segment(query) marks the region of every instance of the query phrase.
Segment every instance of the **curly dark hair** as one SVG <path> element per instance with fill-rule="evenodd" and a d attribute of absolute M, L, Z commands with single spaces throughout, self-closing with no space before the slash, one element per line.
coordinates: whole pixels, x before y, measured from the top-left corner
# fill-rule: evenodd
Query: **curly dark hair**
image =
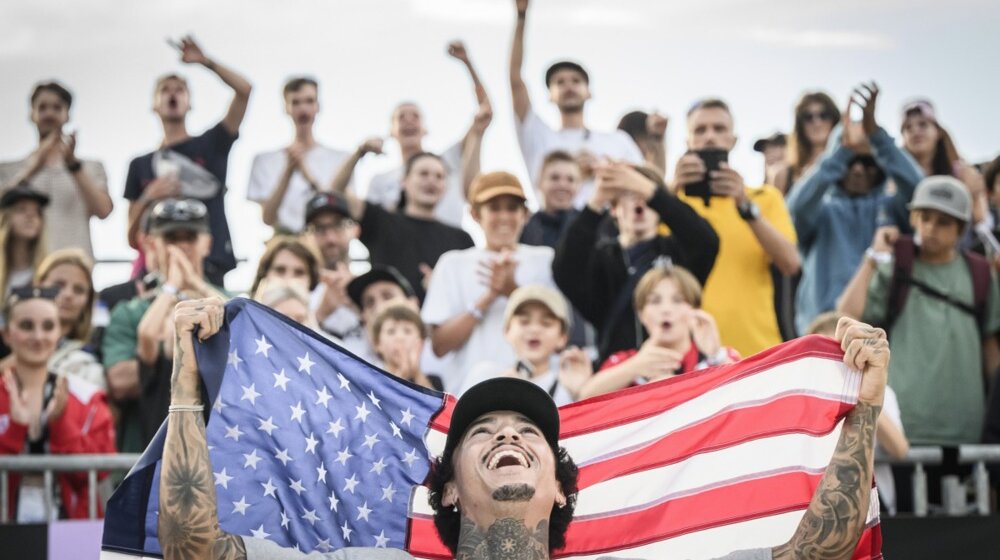
<path fill-rule="evenodd" d="M 429 489 L 429 502 L 435 512 L 434 519 L 435 526 L 442 541 L 454 555 L 457 550 L 460 531 L 461 513 L 448 506 L 441 505 L 445 484 L 454 478 L 454 467 L 450 453 L 449 456 L 437 458 L 432 465 L 427 482 Z M 564 447 L 559 447 L 556 457 L 556 479 L 567 499 L 566 505 L 561 508 L 554 504 L 549 519 L 549 548 L 551 552 L 565 546 L 565 535 L 574 513 L 577 497 L 578 468 Z"/>

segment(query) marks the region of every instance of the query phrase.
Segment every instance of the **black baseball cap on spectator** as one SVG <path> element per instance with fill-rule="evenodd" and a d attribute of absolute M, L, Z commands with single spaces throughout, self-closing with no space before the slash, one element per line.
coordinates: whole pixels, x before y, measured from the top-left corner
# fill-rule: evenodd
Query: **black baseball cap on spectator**
<path fill-rule="evenodd" d="M 313 220 L 318 214 L 325 212 L 332 212 L 346 218 L 352 218 L 346 198 L 337 193 L 331 192 L 322 192 L 315 195 L 309 200 L 306 206 L 306 213 L 305 220 L 307 224 Z"/>
<path fill-rule="evenodd" d="M 555 73 L 561 70 L 572 70 L 580 73 L 583 77 L 585 82 L 589 85 L 589 75 L 581 65 L 573 61 L 563 60 L 555 63 L 550 66 L 545 73 L 545 83 L 547 88 L 550 87 L 551 80 Z"/>
<path fill-rule="evenodd" d="M 369 271 L 355 278 L 347 285 L 346 289 L 349 296 L 358 308 L 362 309 L 362 296 L 366 288 L 379 281 L 386 281 L 398 285 L 403 291 L 407 297 L 415 297 L 416 294 L 409 281 L 394 267 L 385 265 L 373 265 Z"/>
<path fill-rule="evenodd" d="M 786 135 L 781 132 L 776 132 L 767 137 L 759 139 L 753 144 L 754 151 L 763 153 L 766 148 L 771 145 L 777 145 L 782 146 L 786 145 L 787 141 Z"/>
<path fill-rule="evenodd" d="M 210 229 L 207 208 L 201 201 L 194 199 L 165 199 L 155 204 L 149 214 L 148 221 L 148 232 L 153 235 L 161 235 L 175 231 L 192 231 L 200 233 L 209 233 Z"/>
<path fill-rule="evenodd" d="M 5 209 L 10 207 L 22 200 L 34 200 L 43 208 L 47 206 L 50 201 L 50 197 L 44 193 L 36 190 L 26 183 L 22 183 L 13 188 L 5 191 L 0 199 L 0 209 Z"/>
<path fill-rule="evenodd" d="M 44 299 L 54 301 L 59 294 L 60 290 L 56 287 L 49 287 L 45 288 L 36 286 L 29 285 L 15 288 L 12 288 L 2 307 L 2 315 L 5 320 L 9 319 L 11 310 L 18 304 L 24 301 L 32 299 Z"/>

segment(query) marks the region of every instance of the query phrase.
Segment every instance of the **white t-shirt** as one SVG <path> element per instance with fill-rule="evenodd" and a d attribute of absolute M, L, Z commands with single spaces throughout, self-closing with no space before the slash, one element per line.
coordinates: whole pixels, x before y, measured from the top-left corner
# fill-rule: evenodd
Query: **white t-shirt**
<path fill-rule="evenodd" d="M 523 121 L 515 121 L 517 135 L 521 150 L 532 184 L 536 189 L 539 183 L 542 163 L 546 155 L 557 150 L 563 150 L 575 155 L 584 150 L 596 156 L 623 160 L 633 163 L 640 163 L 644 161 L 641 151 L 629 135 L 619 129 L 609 132 L 596 131 L 585 128 L 581 129 L 565 129 L 555 130 L 549 126 L 530 108 Z M 593 189 L 593 180 L 588 180 L 582 184 L 575 200 L 575 206 L 580 209 L 585 205 Z"/>
<path fill-rule="evenodd" d="M 435 210 L 435 214 L 438 220 L 450 226 L 462 228 L 465 213 L 466 202 L 462 180 L 462 150 L 463 142 L 460 140 L 445 151 L 438 154 L 447 166 L 448 176 L 446 190 Z M 401 165 L 391 170 L 377 175 L 372 178 L 366 198 L 368 202 L 378 204 L 391 211 L 396 211 L 399 203 L 402 188 L 401 182 L 405 166 Z"/>
<path fill-rule="evenodd" d="M 575 402 L 574 398 L 558 379 L 559 370 L 550 368 L 548 372 L 538 376 L 532 377 L 527 379 L 549 393 L 556 405 L 561 406 Z M 455 396 L 460 396 L 465 392 L 478 383 L 501 376 L 510 369 L 511 365 L 506 366 L 491 361 L 478 363 L 466 376 L 462 387 Z M 558 365 L 558 353 L 554 360 L 554 365 Z"/>
<path fill-rule="evenodd" d="M 432 275 L 422 309 L 422 319 L 429 325 L 441 325 L 451 318 L 468 311 L 486 291 L 478 272 L 480 262 L 496 258 L 497 253 L 480 248 L 472 248 L 464 250 L 450 251 L 441 256 Z M 514 363 L 516 357 L 512 348 L 503 336 L 503 316 L 507 298 L 502 296 L 495 299 L 475 328 L 464 346 L 452 352 L 453 360 L 449 371 L 440 372 L 446 389 L 450 392 L 459 391 L 463 386 L 464 378 L 479 362 Z M 551 248 L 519 245 L 513 256 L 518 263 L 515 273 L 515 281 L 518 286 L 537 284 L 555 288 L 550 269 L 554 253 Z"/>
<path fill-rule="evenodd" d="M 874 469 L 874 475 L 880 500 L 890 514 L 895 515 L 896 511 L 896 496 L 894 479 L 890 463 L 881 462 L 889 457 L 878 444 L 876 438 L 876 463 Z M 882 413 L 903 433 L 903 427 L 897 395 L 891 387 L 886 386 Z"/>
<path fill-rule="evenodd" d="M 273 151 L 261 153 L 254 157 L 247 194 L 249 200 L 263 204 L 275 190 L 287 164 L 287 154 L 284 148 Z M 301 173 L 297 172 L 292 175 L 285 196 L 277 211 L 278 225 L 282 228 L 294 232 L 301 232 L 305 225 L 305 211 L 307 203 L 315 193 Z M 305 154 L 305 165 L 314 178 L 324 188 L 330 182 L 343 161 L 349 157 L 349 153 L 317 144 Z"/>

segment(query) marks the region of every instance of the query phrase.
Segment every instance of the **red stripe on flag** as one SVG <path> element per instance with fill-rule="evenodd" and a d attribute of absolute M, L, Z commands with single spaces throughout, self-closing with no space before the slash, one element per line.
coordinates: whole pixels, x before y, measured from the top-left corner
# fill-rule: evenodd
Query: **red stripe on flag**
<path fill-rule="evenodd" d="M 709 418 L 702 422 L 663 437 L 642 448 L 616 457 L 604 459 L 581 468 L 578 485 L 581 490 L 595 484 L 620 476 L 678 462 L 697 454 L 720 449 L 759 438 L 792 433 L 803 433 L 815 435 L 826 435 L 835 427 L 839 417 L 847 413 L 852 405 L 801 395 L 792 395 L 764 404 L 724 412 Z"/>
<path fill-rule="evenodd" d="M 564 439 L 627 423 L 663 412 L 733 381 L 772 369 L 776 366 L 809 357 L 827 358 L 838 362 L 843 359 L 843 353 L 836 341 L 830 338 L 813 335 L 794 340 L 736 363 L 686 374 L 663 381 L 630 388 L 560 407 L 561 429 L 560 437 Z"/>

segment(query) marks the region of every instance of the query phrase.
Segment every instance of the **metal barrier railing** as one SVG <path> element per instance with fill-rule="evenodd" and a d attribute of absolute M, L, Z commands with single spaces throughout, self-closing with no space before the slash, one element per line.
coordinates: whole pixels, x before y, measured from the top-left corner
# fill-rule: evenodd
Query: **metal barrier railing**
<path fill-rule="evenodd" d="M 8 476 L 10 471 L 23 473 L 42 472 L 45 501 L 45 515 L 47 519 L 52 518 L 53 472 L 88 472 L 88 517 L 94 520 L 97 516 L 97 472 L 102 471 L 128 471 L 139 459 L 141 454 L 80 454 L 78 455 L 0 455 L 0 524 L 9 522 Z"/>
<path fill-rule="evenodd" d="M 0 455 L 0 523 L 7 523 L 10 517 L 8 509 L 8 472 L 43 472 L 46 517 L 50 516 L 54 472 L 88 472 L 88 516 L 93 519 L 97 517 L 97 471 L 128 471 L 138 460 L 141 454 L 94 454 L 90 455 Z M 957 476 L 942 476 L 942 512 L 947 515 L 967 515 L 971 513 L 986 515 L 991 514 L 990 487 L 988 464 L 1000 465 L 1000 445 L 963 445 L 958 448 L 958 463 L 962 465 L 972 465 L 972 482 L 975 498 L 971 505 L 967 500 L 967 491 Z M 942 465 L 944 453 L 941 447 L 911 447 L 906 457 L 888 462 L 895 465 L 910 465 L 914 467 L 911 484 L 913 494 L 914 514 L 919 517 L 927 516 L 931 510 L 928 500 L 928 483 L 925 467 Z"/>

